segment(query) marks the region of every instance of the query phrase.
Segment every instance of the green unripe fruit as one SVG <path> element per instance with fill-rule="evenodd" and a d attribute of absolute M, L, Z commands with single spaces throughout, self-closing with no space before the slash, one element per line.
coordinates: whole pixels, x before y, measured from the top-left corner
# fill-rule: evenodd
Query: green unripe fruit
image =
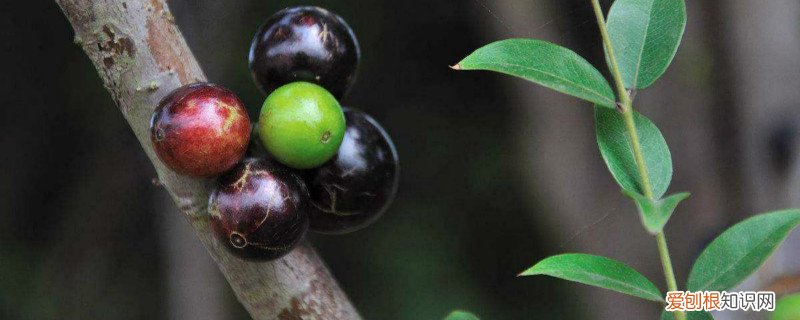
<path fill-rule="evenodd" d="M 298 169 L 306 169 L 318 167 L 333 157 L 337 152 L 343 140 L 345 128 L 345 119 L 341 108 L 334 96 L 322 87 L 315 84 L 304 82 L 295 82 L 283 86 L 277 89 L 267 97 L 261 110 L 258 126 L 258 132 L 265 148 L 277 160 L 287 166 Z"/>

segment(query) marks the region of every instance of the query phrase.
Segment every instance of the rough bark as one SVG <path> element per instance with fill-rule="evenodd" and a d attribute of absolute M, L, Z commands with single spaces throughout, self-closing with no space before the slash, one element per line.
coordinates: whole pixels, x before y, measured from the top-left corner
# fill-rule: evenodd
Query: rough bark
<path fill-rule="evenodd" d="M 361 319 L 357 312 L 312 248 L 306 242 L 284 258 L 273 262 L 261 263 L 244 261 L 229 254 L 214 238 L 210 231 L 206 205 L 212 181 L 181 176 L 166 168 L 155 155 L 151 146 L 148 127 L 151 114 L 160 99 L 174 89 L 184 84 L 207 80 L 182 37 L 164 0 L 136 1 L 112 0 L 56 0 L 75 30 L 75 42 L 82 47 L 96 68 L 103 82 L 155 167 L 159 179 L 188 220 L 230 284 L 239 299 L 254 319 Z"/>

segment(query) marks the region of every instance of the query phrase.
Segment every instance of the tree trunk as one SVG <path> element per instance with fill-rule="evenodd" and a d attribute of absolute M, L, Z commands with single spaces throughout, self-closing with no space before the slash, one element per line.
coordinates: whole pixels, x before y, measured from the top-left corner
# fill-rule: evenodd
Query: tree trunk
<path fill-rule="evenodd" d="M 156 197 L 156 212 L 160 213 L 158 218 L 161 249 L 166 261 L 163 267 L 166 272 L 166 279 L 168 319 L 179 320 L 225 320 L 230 318 L 226 305 L 224 281 L 219 275 L 215 263 L 208 256 L 204 247 L 194 239 L 192 228 L 179 215 L 172 201 L 165 195 Z"/>
<path fill-rule="evenodd" d="M 175 25 L 174 19 L 163 0 L 139 1 L 109 0 L 56 0 L 75 30 L 75 42 L 81 46 L 97 69 L 101 78 L 153 164 L 160 180 L 186 217 L 232 287 L 237 297 L 254 319 L 361 319 L 357 312 L 312 248 L 305 242 L 287 256 L 274 262 L 262 263 L 244 261 L 231 255 L 212 235 L 206 208 L 211 185 L 211 180 L 196 179 L 178 175 L 166 168 L 154 154 L 149 137 L 149 118 L 160 99 L 180 85 L 207 80 Z"/>

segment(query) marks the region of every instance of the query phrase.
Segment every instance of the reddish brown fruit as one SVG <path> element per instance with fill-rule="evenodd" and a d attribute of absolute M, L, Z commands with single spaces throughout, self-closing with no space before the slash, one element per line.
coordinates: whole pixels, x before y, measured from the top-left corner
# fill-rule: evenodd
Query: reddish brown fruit
<path fill-rule="evenodd" d="M 160 160 L 177 173 L 190 176 L 207 177 L 218 175 L 230 169 L 240 161 L 247 149 L 251 130 L 250 121 L 241 101 L 230 91 L 220 86 L 207 83 L 197 83 L 180 87 L 164 98 L 155 111 L 151 120 L 151 141 Z"/>
<path fill-rule="evenodd" d="M 229 172 L 219 178 L 219 184 L 212 193 L 209 202 L 212 229 L 220 241 L 237 256 L 252 260 L 270 260 L 279 258 L 289 252 L 302 238 L 308 227 L 308 217 L 307 212 L 308 194 L 304 183 L 294 172 L 273 162 L 262 159 L 248 158 Z"/>

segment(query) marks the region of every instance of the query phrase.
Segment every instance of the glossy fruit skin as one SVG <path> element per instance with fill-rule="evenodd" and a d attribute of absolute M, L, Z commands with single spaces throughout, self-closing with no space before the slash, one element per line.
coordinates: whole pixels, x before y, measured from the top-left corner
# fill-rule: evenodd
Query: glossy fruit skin
<path fill-rule="evenodd" d="M 377 220 L 388 207 L 394 198 L 398 187 L 399 177 L 399 160 L 394 144 L 383 128 L 370 116 L 358 110 L 346 108 L 344 112 L 348 124 L 344 140 L 336 156 L 323 166 L 309 171 L 304 175 L 311 195 L 310 229 L 315 232 L 329 234 L 342 234 L 352 232 L 363 228 Z"/>
<path fill-rule="evenodd" d="M 296 82 L 281 87 L 274 91 L 265 101 L 261 111 L 258 124 L 259 134 L 264 147 L 275 159 L 287 166 L 298 169 L 308 169 L 318 167 L 334 156 L 338 150 L 344 136 L 345 126 L 345 119 L 340 105 L 330 93 L 320 86 L 305 82 Z"/>
<path fill-rule="evenodd" d="M 293 249 L 302 238 L 308 227 L 308 194 L 304 183 L 296 173 L 273 162 L 256 158 L 248 158 L 218 179 L 218 184 L 212 192 L 209 203 L 212 230 L 220 241 L 235 255 L 248 260 L 268 261 L 282 257 Z"/>
<path fill-rule="evenodd" d="M 316 83 L 326 88 L 338 98 L 343 97 L 355 80 L 358 65 L 360 58 L 360 49 L 353 31 L 341 17 L 327 10 L 318 7 L 304 6 L 288 8 L 278 12 L 270 18 L 260 27 L 252 41 L 249 56 L 249 63 L 252 75 L 262 91 L 268 94 L 280 86 L 297 81 L 304 81 Z"/>
<path fill-rule="evenodd" d="M 251 128 L 247 112 L 239 98 L 232 92 L 218 85 L 207 83 L 195 83 L 178 88 L 161 100 L 152 117 L 150 125 L 152 143 L 159 159 L 175 172 L 184 175 L 199 177 L 211 177 L 222 173 L 236 165 L 242 158 L 248 146 Z"/>

